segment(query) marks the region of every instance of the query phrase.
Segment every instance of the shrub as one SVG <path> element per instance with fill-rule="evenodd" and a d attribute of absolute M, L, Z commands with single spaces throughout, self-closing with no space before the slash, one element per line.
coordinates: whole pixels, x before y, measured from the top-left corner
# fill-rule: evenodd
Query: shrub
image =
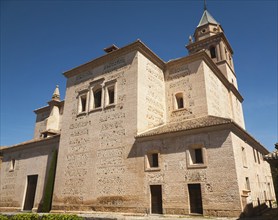
<path fill-rule="evenodd" d="M 39 220 L 39 216 L 38 214 L 30 213 L 23 213 L 21 214 L 17 214 L 11 217 L 10 219 L 13 220 Z"/>
<path fill-rule="evenodd" d="M 83 218 L 76 215 L 66 214 L 45 214 L 47 215 L 43 215 L 41 219 L 42 220 L 83 220 Z"/>
<path fill-rule="evenodd" d="M 5 215 L 0 214 L 0 220 L 8 220 L 8 217 Z"/>
<path fill-rule="evenodd" d="M 44 212 L 48 212 L 51 210 L 52 196 L 54 187 L 55 175 L 56 171 L 57 155 L 57 150 L 55 150 L 52 155 L 51 163 L 50 166 L 48 174 L 48 178 L 46 183 L 46 187 L 44 196 L 42 209 L 39 211 Z"/>

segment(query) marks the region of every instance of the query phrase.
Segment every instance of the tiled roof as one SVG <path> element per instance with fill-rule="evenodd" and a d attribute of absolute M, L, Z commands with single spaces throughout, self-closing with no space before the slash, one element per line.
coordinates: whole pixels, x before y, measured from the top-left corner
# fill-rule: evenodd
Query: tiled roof
<path fill-rule="evenodd" d="M 153 135 L 169 133 L 180 131 L 189 130 L 199 128 L 212 126 L 216 125 L 227 124 L 232 122 L 232 120 L 230 119 L 213 116 L 204 116 L 206 117 L 202 117 L 183 121 L 179 122 L 171 123 L 167 124 L 140 134 L 136 136 L 138 137 L 142 137 L 153 136 Z"/>

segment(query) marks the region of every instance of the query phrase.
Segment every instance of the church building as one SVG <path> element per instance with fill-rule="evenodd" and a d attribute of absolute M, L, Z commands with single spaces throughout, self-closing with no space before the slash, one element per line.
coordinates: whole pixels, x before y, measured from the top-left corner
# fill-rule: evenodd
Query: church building
<path fill-rule="evenodd" d="M 34 138 L 29 141 L 1 149 L 0 211 L 19 211 L 24 210 L 41 211 L 49 202 L 49 211 L 54 213 L 65 212 L 114 212 L 143 214 L 200 214 L 206 216 L 236 216 L 254 214 L 253 209 L 264 204 L 269 205 L 275 200 L 275 195 L 269 163 L 262 158 L 269 151 L 246 131 L 242 106 L 243 98 L 238 89 L 237 80 L 233 62 L 233 50 L 221 26 L 205 8 L 202 17 L 186 47 L 189 55 L 166 62 L 161 59 L 140 40 L 120 48 L 114 45 L 104 49 L 106 54 L 63 73 L 67 80 L 65 100 L 60 100 L 59 87 L 56 88 L 47 106 L 35 110 L 36 118 Z M 50 192 L 50 201 L 46 199 Z"/>

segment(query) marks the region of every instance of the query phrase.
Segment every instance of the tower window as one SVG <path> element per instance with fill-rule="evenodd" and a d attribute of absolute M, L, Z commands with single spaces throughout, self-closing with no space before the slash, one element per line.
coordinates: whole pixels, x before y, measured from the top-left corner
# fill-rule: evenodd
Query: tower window
<path fill-rule="evenodd" d="M 15 159 L 12 159 L 10 163 L 10 167 L 9 171 L 12 172 L 10 171 L 14 171 L 15 167 Z"/>
<path fill-rule="evenodd" d="M 177 93 L 175 96 L 175 109 L 180 109 L 184 108 L 184 104 L 183 93 Z"/>
<path fill-rule="evenodd" d="M 94 90 L 93 96 L 94 94 L 94 108 L 98 108 L 101 107 L 102 92 L 102 91 L 101 87 L 99 90 L 98 88 L 95 92 Z"/>
<path fill-rule="evenodd" d="M 81 112 L 84 112 L 86 109 L 87 97 L 86 96 L 82 96 L 80 100 L 81 100 Z"/>
<path fill-rule="evenodd" d="M 216 50 L 214 46 L 213 46 L 211 47 L 210 48 L 210 52 L 211 58 L 216 58 Z"/>
<path fill-rule="evenodd" d="M 115 85 L 113 85 L 108 87 L 107 86 L 106 93 L 106 97 L 107 99 L 106 104 L 108 105 L 115 104 Z"/>
<path fill-rule="evenodd" d="M 86 111 L 87 109 L 87 93 L 84 94 L 84 93 L 80 95 L 78 101 L 79 99 L 78 104 L 78 113 L 82 113 Z"/>
<path fill-rule="evenodd" d="M 113 104 L 114 102 L 115 94 L 114 87 L 109 87 L 108 89 L 109 103 L 109 104 Z"/>

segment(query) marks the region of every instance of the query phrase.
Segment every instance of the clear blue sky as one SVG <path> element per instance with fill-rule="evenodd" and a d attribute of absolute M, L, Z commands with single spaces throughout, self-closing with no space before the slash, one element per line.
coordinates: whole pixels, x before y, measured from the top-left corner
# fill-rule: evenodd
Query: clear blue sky
<path fill-rule="evenodd" d="M 60 84 L 60 92 L 64 99 L 66 80 L 62 73 L 70 69 L 105 54 L 102 49 L 112 44 L 121 47 L 140 39 L 164 61 L 188 55 L 184 46 L 188 43 L 188 36 L 192 34 L 197 26 L 203 12 L 203 1 L 193 0 L 145 1 L 141 0 L 133 1 L 56 1 L 52 0 L 22 1 L 2 1 L 1 1 L 1 145 L 11 145 L 32 139 L 35 120 L 33 110 L 45 106 L 46 102 L 50 100 L 56 84 Z M 234 51 L 234 61 L 240 92 L 245 99 L 243 105 L 247 131 L 267 148 L 272 151 L 277 140 L 277 67 L 277 0 L 263 0 L 219 1 L 207 0 L 208 11 L 221 24 Z"/>

